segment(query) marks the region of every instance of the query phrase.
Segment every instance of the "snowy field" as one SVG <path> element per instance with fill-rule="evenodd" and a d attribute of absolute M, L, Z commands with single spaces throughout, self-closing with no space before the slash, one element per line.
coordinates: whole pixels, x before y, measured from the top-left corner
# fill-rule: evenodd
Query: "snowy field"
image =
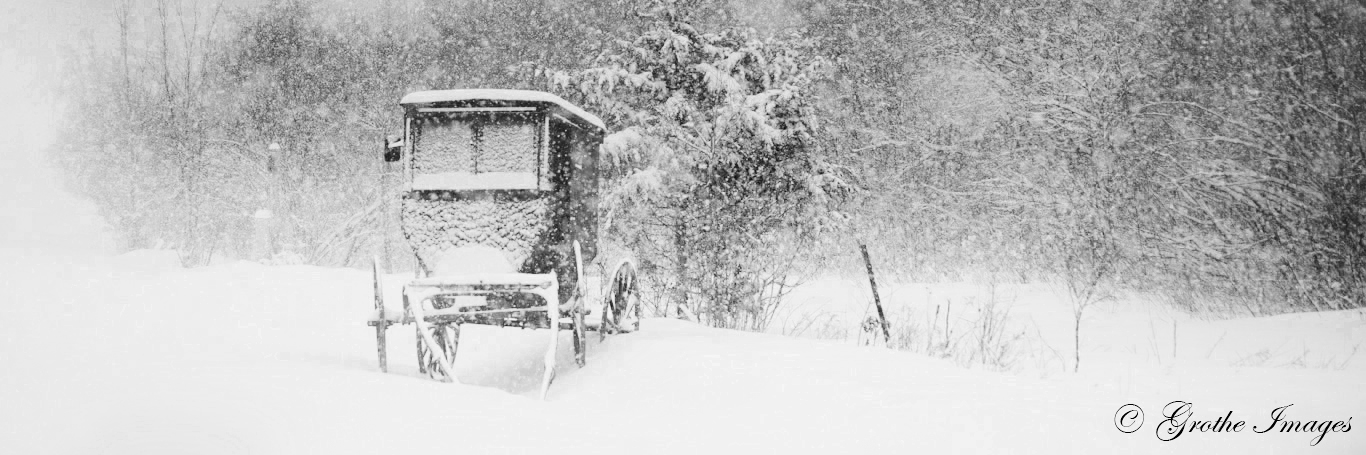
<path fill-rule="evenodd" d="M 143 251 L 112 257 L 68 257 L 9 250 L 0 269 L 0 404 L 0 446 L 4 453 L 327 453 L 412 453 L 416 450 L 453 450 L 459 453 L 712 453 L 1364 453 L 1366 431 L 1331 432 L 1311 448 L 1316 433 L 1187 433 L 1168 443 L 1156 439 L 1162 405 L 1177 399 L 1193 403 L 1193 420 L 1211 420 L 1231 412 L 1234 419 L 1264 428 L 1273 409 L 1288 404 L 1286 420 L 1343 420 L 1366 415 L 1366 361 L 1346 354 L 1366 340 L 1366 317 L 1360 311 L 1209 322 L 1114 309 L 1097 310 L 1087 322 L 1081 374 L 1022 366 L 1004 373 L 913 353 L 858 346 L 856 340 L 821 340 L 710 329 L 679 321 L 647 320 L 643 331 L 592 344 L 587 368 L 577 369 L 566 338 L 561 344 L 561 371 L 546 402 L 534 398 L 544 332 L 507 329 L 468 330 L 456 365 L 463 384 L 442 384 L 417 375 L 411 325 L 391 332 L 391 374 L 377 373 L 373 332 L 363 321 L 371 305 L 369 274 L 356 270 L 240 263 L 181 270 L 170 253 Z M 1036 357 L 1041 343 L 1070 356 L 1070 327 L 1048 317 L 1071 315 L 1039 289 L 1021 288 L 1010 318 L 1030 321 L 1037 333 L 1020 347 Z M 794 295 L 793 308 L 816 306 L 800 299 L 829 297 L 821 311 L 860 313 L 867 301 L 853 285 L 831 280 Z M 940 284 L 895 286 L 887 293 L 893 315 L 914 311 L 921 293 L 965 300 L 982 287 Z M 1146 422 L 1132 435 L 1117 431 L 1114 420 L 1119 407 L 1132 402 L 1146 410 Z M 1177 360 L 1164 344 L 1171 318 L 1177 319 Z M 1262 362 L 1251 364 L 1245 357 L 1264 351 Z M 972 324 L 965 304 L 962 327 Z M 390 291 L 405 278 L 392 275 Z"/>
<path fill-rule="evenodd" d="M 1172 371 L 1187 367 L 1264 367 L 1366 372 L 1366 313 L 1356 311 L 1295 314 L 1253 318 L 1247 312 L 1223 317 L 1213 315 L 1197 316 L 1175 309 L 1154 296 L 1131 294 L 1113 297 L 1084 310 L 1081 325 L 1082 370 L 1112 373 L 1136 369 Z M 984 329 L 996 335 L 1006 365 L 995 368 L 1047 378 L 1071 373 L 1074 362 L 1074 316 L 1064 287 L 1048 284 L 944 283 L 881 284 L 880 293 L 893 332 L 910 333 L 910 349 L 956 359 L 964 365 L 981 364 L 970 357 L 980 352 Z M 860 332 L 860 321 L 876 315 L 866 278 L 822 279 L 800 287 L 786 300 L 770 327 L 770 332 L 801 337 L 844 340 L 856 343 L 882 337 Z M 946 352 L 941 347 L 946 341 L 953 347 Z"/>

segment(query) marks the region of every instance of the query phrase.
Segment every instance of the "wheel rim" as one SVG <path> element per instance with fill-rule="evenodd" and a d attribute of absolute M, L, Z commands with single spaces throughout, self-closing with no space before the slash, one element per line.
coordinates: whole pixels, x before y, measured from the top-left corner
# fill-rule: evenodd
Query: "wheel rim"
<path fill-rule="evenodd" d="M 623 316 L 631 317 L 630 331 L 638 330 L 641 310 L 638 300 L 638 285 L 634 266 L 629 262 L 624 262 L 619 266 L 613 276 L 613 282 L 611 286 L 611 304 L 604 316 L 604 320 L 610 320 L 614 327 L 622 327 Z"/>
<path fill-rule="evenodd" d="M 376 328 L 377 348 L 379 367 L 381 372 L 387 372 L 387 348 L 386 333 L 388 326 L 388 317 L 385 311 L 381 276 L 378 259 L 374 258 L 372 262 L 372 269 L 374 284 L 374 303 L 377 313 L 378 319 L 375 324 Z"/>
<path fill-rule="evenodd" d="M 573 299 L 574 299 L 573 316 L 573 331 L 575 346 L 575 357 L 577 365 L 582 367 L 586 364 L 587 342 L 584 312 L 584 302 L 586 281 L 584 277 L 583 265 L 580 242 L 575 241 L 573 245 L 575 258 L 575 272 L 576 280 Z"/>

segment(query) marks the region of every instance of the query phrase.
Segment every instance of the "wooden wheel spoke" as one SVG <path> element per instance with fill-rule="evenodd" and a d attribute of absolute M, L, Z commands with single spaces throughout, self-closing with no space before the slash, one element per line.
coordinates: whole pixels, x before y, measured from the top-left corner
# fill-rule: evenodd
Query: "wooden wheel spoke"
<path fill-rule="evenodd" d="M 443 380 L 454 380 L 455 378 L 447 375 L 442 366 L 444 360 L 444 365 L 453 365 L 458 346 L 459 329 L 457 324 L 438 324 L 429 326 L 429 335 L 435 346 L 426 346 L 419 333 L 418 351 L 419 370 L 424 372 L 434 379 Z"/>

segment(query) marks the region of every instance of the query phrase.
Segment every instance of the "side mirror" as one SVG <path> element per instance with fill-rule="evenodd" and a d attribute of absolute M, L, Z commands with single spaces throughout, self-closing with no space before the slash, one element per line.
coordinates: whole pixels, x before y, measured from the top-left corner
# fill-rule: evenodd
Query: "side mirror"
<path fill-rule="evenodd" d="M 402 147 L 405 145 L 403 140 L 399 136 L 391 135 L 386 137 L 384 145 L 384 152 L 383 157 L 385 162 L 396 162 L 400 160 L 402 156 Z"/>

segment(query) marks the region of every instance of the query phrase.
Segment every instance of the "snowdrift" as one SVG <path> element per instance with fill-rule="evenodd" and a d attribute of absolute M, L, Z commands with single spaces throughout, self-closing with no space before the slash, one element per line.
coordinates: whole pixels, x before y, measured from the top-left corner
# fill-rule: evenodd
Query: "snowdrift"
<path fill-rule="evenodd" d="M 1366 416 L 1361 369 L 1312 367 L 1233 367 L 1214 362 L 1153 367 L 1136 360 L 1130 368 L 1040 377 L 965 368 L 947 360 L 841 342 L 711 329 L 680 321 L 646 320 L 642 332 L 592 342 L 588 367 L 572 368 L 571 349 L 562 348 L 563 368 L 546 402 L 533 399 L 543 340 L 530 331 L 474 327 L 456 362 L 462 384 L 441 384 L 417 375 L 410 331 L 391 331 L 391 374 L 376 372 L 373 331 L 363 323 L 372 303 L 366 271 L 241 263 L 186 270 L 165 264 L 155 253 L 104 260 L 0 262 L 0 404 L 0 451 L 7 453 L 281 453 L 369 454 L 432 451 L 472 453 L 1142 453 L 1364 453 L 1366 430 L 1330 433 L 1312 448 L 1313 433 L 1192 433 L 1164 443 L 1154 434 L 1162 405 L 1175 399 L 1193 402 L 1196 420 L 1214 419 L 1228 412 L 1249 425 L 1264 425 L 1272 408 L 1293 403 L 1287 415 L 1307 421 Z M 1338 313 L 1236 322 L 1247 330 L 1297 330 L 1337 340 L 1360 339 L 1361 313 Z M 1116 430 L 1114 413 L 1127 402 L 1147 410 L 1147 423 L 1131 435 Z M 1231 331 L 1217 346 L 1231 353 L 1252 340 Z M 406 278 L 393 275 L 390 290 Z"/>

